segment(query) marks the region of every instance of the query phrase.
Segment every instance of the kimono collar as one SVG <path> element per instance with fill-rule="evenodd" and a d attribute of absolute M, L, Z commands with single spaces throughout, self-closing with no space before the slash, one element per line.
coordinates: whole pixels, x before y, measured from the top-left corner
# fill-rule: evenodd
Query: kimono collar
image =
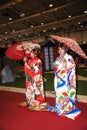
<path fill-rule="evenodd" d="M 58 58 L 66 58 L 68 55 L 66 52 L 64 56 L 59 55 Z"/>
<path fill-rule="evenodd" d="M 67 52 L 66 54 L 65 52 L 64 58 L 67 58 L 68 56 Z"/>

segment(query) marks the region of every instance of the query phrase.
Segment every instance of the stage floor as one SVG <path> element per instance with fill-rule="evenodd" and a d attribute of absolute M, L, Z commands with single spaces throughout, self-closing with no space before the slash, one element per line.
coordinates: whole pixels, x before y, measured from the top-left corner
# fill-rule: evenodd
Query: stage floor
<path fill-rule="evenodd" d="M 32 111 L 26 108 L 27 107 L 22 108 L 18 106 L 19 103 L 23 101 L 25 101 L 25 95 L 24 93 L 20 93 L 4 91 L 0 91 L 0 130 L 87 130 L 87 103 L 78 102 L 78 107 L 82 110 L 82 114 L 80 118 L 76 120 L 72 120 L 67 118 L 62 117 L 58 117 L 56 113 L 47 111 Z M 53 97 L 47 97 L 46 100 L 52 105 L 54 105 L 55 101 Z"/>

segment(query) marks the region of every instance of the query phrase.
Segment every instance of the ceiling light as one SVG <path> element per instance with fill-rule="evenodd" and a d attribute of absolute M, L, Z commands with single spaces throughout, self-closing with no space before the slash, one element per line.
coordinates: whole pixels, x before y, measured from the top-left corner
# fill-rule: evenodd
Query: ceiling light
<path fill-rule="evenodd" d="M 85 10 L 84 13 L 87 13 L 87 10 Z"/>
<path fill-rule="evenodd" d="M 18 35 L 18 37 L 21 37 L 21 35 Z"/>
<path fill-rule="evenodd" d="M 4 33 L 7 34 L 7 32 Z"/>
<path fill-rule="evenodd" d="M 78 22 L 78 24 L 81 24 L 81 22 Z"/>
<path fill-rule="evenodd" d="M 24 17 L 25 15 L 26 14 L 22 12 L 20 15 L 20 17 Z"/>
<path fill-rule="evenodd" d="M 46 30 L 43 30 L 43 32 L 46 32 Z"/>
<path fill-rule="evenodd" d="M 56 28 L 53 28 L 53 30 L 56 30 Z"/>
<path fill-rule="evenodd" d="M 53 7 L 53 4 L 49 4 L 49 7 Z"/>
<path fill-rule="evenodd" d="M 7 40 L 7 38 L 4 39 Z"/>
<path fill-rule="evenodd" d="M 12 19 L 10 16 L 9 20 L 11 21 Z"/>
<path fill-rule="evenodd" d="M 71 16 L 72 15 L 67 16 L 70 18 Z"/>
<path fill-rule="evenodd" d="M 25 35 L 28 36 L 27 32 Z"/>
<path fill-rule="evenodd" d="M 32 24 L 31 27 L 34 27 Z"/>
<path fill-rule="evenodd" d="M 15 32 L 14 28 L 12 31 L 13 32 Z"/>
<path fill-rule="evenodd" d="M 84 25 L 79 26 L 82 28 L 83 26 Z"/>
<path fill-rule="evenodd" d="M 41 23 L 42 26 L 44 23 Z"/>

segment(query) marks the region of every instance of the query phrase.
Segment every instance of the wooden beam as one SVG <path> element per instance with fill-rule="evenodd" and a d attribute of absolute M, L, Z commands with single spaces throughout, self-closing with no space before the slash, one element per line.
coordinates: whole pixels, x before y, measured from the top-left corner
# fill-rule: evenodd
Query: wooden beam
<path fill-rule="evenodd" d="M 39 32 L 44 30 L 42 29 L 51 29 L 55 26 L 56 27 L 60 27 L 61 25 L 62 24 L 67 22 L 68 23 L 70 21 L 78 19 L 83 18 L 87 16 L 87 14 L 82 14 L 84 15 L 80 15 L 72 17 L 65 19 L 60 20 L 53 22 L 42 25 L 37 26 L 32 28 L 28 28 L 20 30 L 13 32 L 9 33 L 11 34 L 1 36 L 0 40 L 1 39 L 4 39 L 5 37 L 10 38 L 19 34 L 24 34 L 28 32 L 29 34 L 37 32 L 38 33 Z"/>
<path fill-rule="evenodd" d="M 17 4 L 23 1 L 24 0 L 14 0 L 12 1 L 0 6 L 0 10 L 2 10 L 8 8 Z"/>
<path fill-rule="evenodd" d="M 26 17 L 20 18 L 11 22 L 9 22 L 5 24 L 1 24 L 0 27 L 2 27 L 13 24 L 18 22 L 22 22 L 22 21 L 30 19 L 41 16 L 54 12 L 55 12 L 62 9 L 67 7 L 73 4 L 74 4 L 78 1 L 80 0 L 76 0 L 71 2 L 70 2 L 66 4 L 60 6 L 47 10 L 43 11 L 39 13 L 34 14 Z"/>

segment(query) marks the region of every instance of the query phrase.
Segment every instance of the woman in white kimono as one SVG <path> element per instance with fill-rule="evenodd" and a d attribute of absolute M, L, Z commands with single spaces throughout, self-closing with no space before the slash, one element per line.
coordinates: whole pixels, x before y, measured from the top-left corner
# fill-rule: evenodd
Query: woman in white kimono
<path fill-rule="evenodd" d="M 71 55 L 67 54 L 67 46 L 64 44 L 60 44 L 59 48 L 58 46 L 58 51 L 59 55 L 56 59 L 54 63 L 54 70 L 55 74 L 54 81 L 54 85 L 56 94 L 55 103 L 55 107 L 50 106 L 49 108 L 48 106 L 48 110 L 57 112 L 58 116 L 66 116 L 70 118 L 75 119 L 80 113 L 81 115 L 81 112 L 79 108 L 76 108 L 76 100 L 77 102 L 76 95 L 76 84 L 75 67 L 75 63 Z"/>

